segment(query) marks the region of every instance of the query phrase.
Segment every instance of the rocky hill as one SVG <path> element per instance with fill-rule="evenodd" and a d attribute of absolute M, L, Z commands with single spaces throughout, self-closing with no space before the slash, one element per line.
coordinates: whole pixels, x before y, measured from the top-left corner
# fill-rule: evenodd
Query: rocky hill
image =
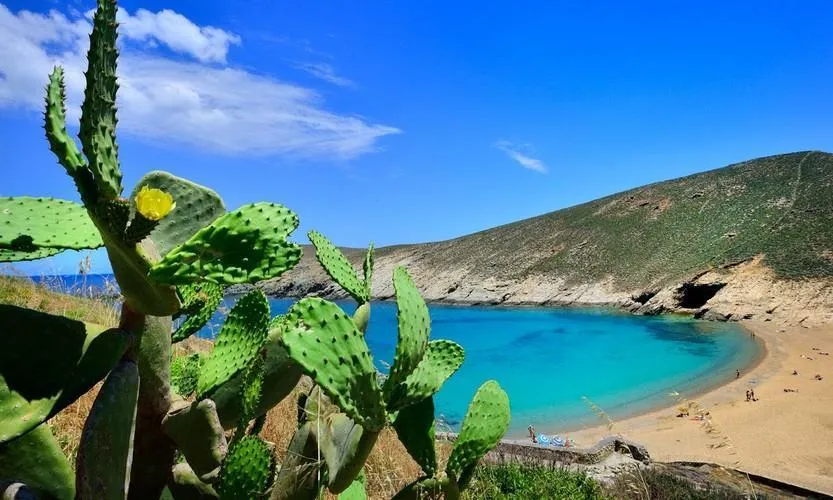
<path fill-rule="evenodd" d="M 442 242 L 385 247 L 377 250 L 373 296 L 382 299 L 394 296 L 390 278 L 394 265 L 406 265 L 428 300 L 479 304 L 615 304 L 643 314 L 670 311 L 687 312 L 713 319 L 736 319 L 758 315 L 789 323 L 808 324 L 833 320 L 833 154 L 810 151 L 761 158 L 677 179 L 652 184 L 565 209 Z M 300 296 L 312 293 L 333 298 L 342 296 L 315 261 L 313 249 L 307 247 L 301 265 L 282 278 L 261 284 L 268 293 L 281 296 Z M 364 250 L 344 249 L 359 268 Z"/>

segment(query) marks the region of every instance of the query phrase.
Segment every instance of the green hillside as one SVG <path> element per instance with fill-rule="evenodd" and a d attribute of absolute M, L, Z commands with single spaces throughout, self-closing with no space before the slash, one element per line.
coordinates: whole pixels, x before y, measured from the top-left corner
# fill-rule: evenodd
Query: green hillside
<path fill-rule="evenodd" d="M 762 158 L 682 178 L 649 185 L 576 206 L 444 242 L 380 249 L 380 258 L 395 258 L 407 252 L 413 260 L 430 269 L 445 269 L 464 266 L 473 274 L 516 280 L 530 274 L 558 276 L 573 284 L 611 279 L 617 287 L 643 287 L 660 285 L 686 277 L 711 267 L 732 264 L 763 253 L 765 263 L 783 278 L 833 277 L 833 154 L 821 152 L 799 152 Z"/>

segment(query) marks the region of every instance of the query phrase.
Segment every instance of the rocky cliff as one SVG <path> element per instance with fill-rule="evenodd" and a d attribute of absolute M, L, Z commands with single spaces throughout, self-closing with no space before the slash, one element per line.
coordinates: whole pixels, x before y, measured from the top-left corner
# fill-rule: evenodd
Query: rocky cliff
<path fill-rule="evenodd" d="M 390 279 L 394 266 L 406 265 L 428 301 L 475 304 L 616 305 L 637 313 L 683 312 L 710 319 L 767 318 L 787 324 L 812 324 L 833 321 L 833 155 L 821 152 L 800 152 L 757 159 L 678 179 L 656 183 L 572 207 L 451 240 L 433 243 L 385 247 L 377 250 L 372 292 L 377 299 L 389 299 L 394 293 Z M 278 296 L 301 296 L 313 294 L 335 299 L 344 296 L 317 264 L 312 247 L 305 247 L 302 262 L 286 276 L 260 284 L 267 293 Z M 359 269 L 364 250 L 343 249 Z"/>

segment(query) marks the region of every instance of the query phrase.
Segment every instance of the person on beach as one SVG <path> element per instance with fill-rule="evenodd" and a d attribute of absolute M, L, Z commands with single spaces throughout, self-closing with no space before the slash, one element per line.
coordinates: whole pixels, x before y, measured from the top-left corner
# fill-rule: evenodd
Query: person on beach
<path fill-rule="evenodd" d="M 739 369 L 737 370 L 736 371 L 736 379 L 739 379 L 740 377 L 740 373 Z"/>
<path fill-rule="evenodd" d="M 800 374 L 799 373 L 797 370 L 793 370 L 792 375 L 796 376 Z"/>
<path fill-rule="evenodd" d="M 750 389 L 750 393 L 751 401 L 756 402 L 754 401 L 758 401 L 757 400 L 755 396 L 754 390 L 752 389 Z"/>
<path fill-rule="evenodd" d="M 751 399 L 751 396 L 750 391 L 748 388 L 746 391 L 746 400 L 748 403 Z"/>
<path fill-rule="evenodd" d="M 528 429 L 532 442 L 536 444 L 538 443 L 533 425 L 529 425 L 528 428 Z"/>

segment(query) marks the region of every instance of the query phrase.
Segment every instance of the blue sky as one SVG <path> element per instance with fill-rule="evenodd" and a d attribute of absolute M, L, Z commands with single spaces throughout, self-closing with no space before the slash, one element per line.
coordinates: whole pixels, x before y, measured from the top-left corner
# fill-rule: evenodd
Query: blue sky
<path fill-rule="evenodd" d="M 297 212 L 301 220 L 297 241 L 310 229 L 320 230 L 340 245 L 362 246 L 443 240 L 561 208 L 633 187 L 767 155 L 807 149 L 833 150 L 833 3 L 828 1 L 648 2 L 271 2 L 264 0 L 237 2 L 122 1 L 119 138 L 126 191 L 148 170 L 163 169 L 215 188 L 231 209 L 250 201 L 279 201 Z M 73 186 L 47 149 L 40 122 L 43 87 L 52 64 L 67 66 L 70 115 L 76 132 L 91 2 L 0 1 L 0 75 L 0 135 L 4 148 L 0 195 L 38 195 L 77 199 Z M 74 272 L 80 254 L 68 252 L 54 259 L 16 266 L 25 272 Z M 106 256 L 94 253 L 94 270 L 107 271 Z"/>

